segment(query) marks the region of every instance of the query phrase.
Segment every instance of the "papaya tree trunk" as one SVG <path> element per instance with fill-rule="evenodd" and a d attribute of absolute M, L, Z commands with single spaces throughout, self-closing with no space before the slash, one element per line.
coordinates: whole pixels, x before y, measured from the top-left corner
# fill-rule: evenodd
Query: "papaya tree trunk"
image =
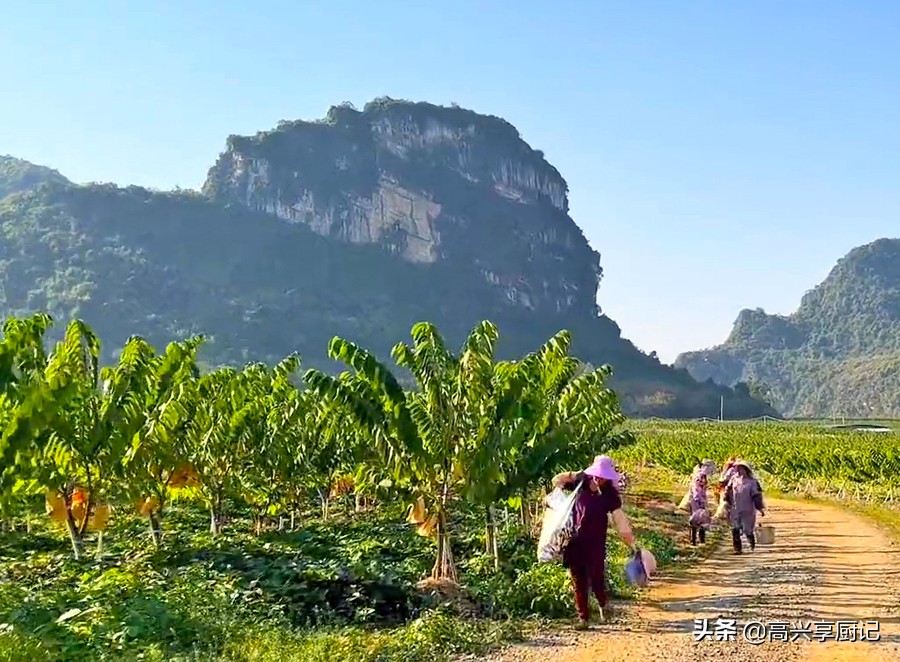
<path fill-rule="evenodd" d="M 458 581 L 452 549 L 447 510 L 447 504 L 449 500 L 449 488 L 446 484 L 442 490 L 442 495 L 438 507 L 436 528 L 437 542 L 437 555 L 431 578 L 438 579 L 447 579 L 454 582 Z"/>
<path fill-rule="evenodd" d="M 83 553 L 83 539 L 81 535 L 71 512 L 71 508 L 67 506 L 66 513 L 66 525 L 72 547 L 75 560 L 81 560 Z"/>
<path fill-rule="evenodd" d="M 93 500 L 93 494 L 88 491 L 88 497 L 85 504 L 83 519 L 78 527 L 77 526 L 79 537 L 83 540 L 90 518 L 90 514 L 94 507 Z"/>
<path fill-rule="evenodd" d="M 160 546 L 162 535 L 160 519 L 158 513 L 150 512 L 148 516 L 151 538 L 155 546 Z"/>
<path fill-rule="evenodd" d="M 485 553 L 491 556 L 495 570 L 499 570 L 499 556 L 496 515 L 493 506 L 491 505 L 485 507 Z"/>
<path fill-rule="evenodd" d="M 491 547 L 489 551 L 493 558 L 495 571 L 500 569 L 500 563 L 498 543 L 496 514 L 493 504 L 488 507 L 488 525 L 491 532 L 490 539 Z"/>
<path fill-rule="evenodd" d="M 218 535 L 221 531 L 222 528 L 221 523 L 221 496 L 218 492 L 210 503 L 210 533 L 213 535 Z"/>
<path fill-rule="evenodd" d="M 521 494 L 521 507 L 520 505 L 521 523 L 526 530 L 530 531 L 532 524 L 530 505 L 527 492 L 523 490 Z"/>
<path fill-rule="evenodd" d="M 260 536 L 262 533 L 264 521 L 264 515 L 257 513 L 254 517 L 254 529 L 255 535 Z"/>
<path fill-rule="evenodd" d="M 318 490 L 319 495 L 321 504 L 321 511 L 322 519 L 327 521 L 329 517 L 329 502 L 330 500 L 327 492 L 322 490 Z"/>

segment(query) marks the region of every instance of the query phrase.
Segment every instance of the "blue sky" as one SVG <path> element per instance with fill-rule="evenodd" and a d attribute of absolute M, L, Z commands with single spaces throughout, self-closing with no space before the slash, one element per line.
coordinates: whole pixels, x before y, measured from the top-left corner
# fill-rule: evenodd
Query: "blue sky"
<path fill-rule="evenodd" d="M 348 99 L 359 106 L 378 95 L 451 103 L 507 118 L 569 181 L 572 215 L 601 256 L 605 272 L 599 303 L 638 346 L 671 361 L 678 352 L 717 344 L 726 336 L 739 309 L 752 306 L 787 314 L 852 246 L 899 234 L 900 202 L 900 4 L 892 2 L 780 1 L 561 2 L 462 0 L 454 2 L 238 2 L 218 0 L 77 3 L 47 0 L 4 7 L 0 30 L 3 101 L 0 105 L 0 151 L 56 168 L 76 181 L 108 181 L 162 188 L 199 186 L 229 134 L 248 134 L 274 126 L 280 119 L 321 118 L 329 106 Z"/>

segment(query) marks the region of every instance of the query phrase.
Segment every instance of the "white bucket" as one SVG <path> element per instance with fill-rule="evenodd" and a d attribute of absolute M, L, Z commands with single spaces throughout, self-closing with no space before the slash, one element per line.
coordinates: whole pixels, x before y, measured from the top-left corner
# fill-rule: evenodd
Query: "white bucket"
<path fill-rule="evenodd" d="M 773 526 L 758 526 L 756 533 L 756 541 L 762 545 L 770 545 L 774 543 L 775 537 L 775 531 Z"/>

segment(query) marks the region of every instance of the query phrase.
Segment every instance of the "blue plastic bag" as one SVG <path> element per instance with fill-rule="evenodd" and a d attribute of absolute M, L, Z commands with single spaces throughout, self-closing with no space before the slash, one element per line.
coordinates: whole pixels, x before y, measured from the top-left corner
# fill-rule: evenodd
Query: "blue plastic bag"
<path fill-rule="evenodd" d="M 626 562 L 625 569 L 626 580 L 633 586 L 646 587 L 649 582 L 649 578 L 644 567 L 643 560 L 639 549 L 635 548 L 632 558 Z"/>

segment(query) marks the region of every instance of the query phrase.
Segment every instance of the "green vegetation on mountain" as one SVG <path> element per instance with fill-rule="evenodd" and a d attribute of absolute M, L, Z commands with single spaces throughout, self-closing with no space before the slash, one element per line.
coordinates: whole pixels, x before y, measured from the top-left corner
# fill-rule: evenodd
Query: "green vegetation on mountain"
<path fill-rule="evenodd" d="M 745 393 L 696 380 L 637 350 L 595 305 L 600 260 L 568 213 L 565 181 L 507 122 L 458 109 L 380 99 L 361 112 L 345 106 L 333 108 L 325 122 L 283 122 L 278 129 L 250 138 L 231 137 L 202 194 L 105 185 L 76 186 L 59 180 L 56 172 L 38 168 L 43 184 L 0 200 L 0 315 L 24 315 L 41 309 L 60 319 L 83 318 L 106 340 L 104 360 L 111 361 L 130 336 L 138 332 L 156 346 L 199 333 L 208 337 L 200 358 L 207 366 L 274 360 L 297 351 L 311 367 L 334 369 L 325 351 L 335 334 L 362 343 L 384 358 L 414 323 L 425 320 L 438 324 L 452 345 L 458 345 L 478 320 L 491 319 L 503 332 L 497 355 L 509 357 L 531 351 L 562 328 L 571 331 L 573 353 L 589 365 L 611 364 L 624 411 L 630 415 L 689 417 L 718 415 L 721 397 L 728 417 L 749 417 L 775 412 Z M 22 184 L 2 184 L 20 192 Z"/>
<path fill-rule="evenodd" d="M 823 282 L 804 296 L 798 310 L 790 316 L 769 315 L 760 310 L 741 312 L 729 337 L 721 346 L 708 350 L 683 354 L 676 362 L 676 366 L 685 368 L 699 380 L 711 379 L 722 384 L 747 383 L 747 391 L 761 387 L 777 408 L 790 415 L 801 417 L 847 416 L 865 418 L 900 417 L 900 239 L 882 239 L 854 249 L 838 262 Z"/>
<path fill-rule="evenodd" d="M 65 185 L 69 181 L 55 170 L 43 166 L 39 166 L 18 158 L 0 155 L 0 199 L 13 194 L 26 191 L 42 183 L 51 182 Z"/>

